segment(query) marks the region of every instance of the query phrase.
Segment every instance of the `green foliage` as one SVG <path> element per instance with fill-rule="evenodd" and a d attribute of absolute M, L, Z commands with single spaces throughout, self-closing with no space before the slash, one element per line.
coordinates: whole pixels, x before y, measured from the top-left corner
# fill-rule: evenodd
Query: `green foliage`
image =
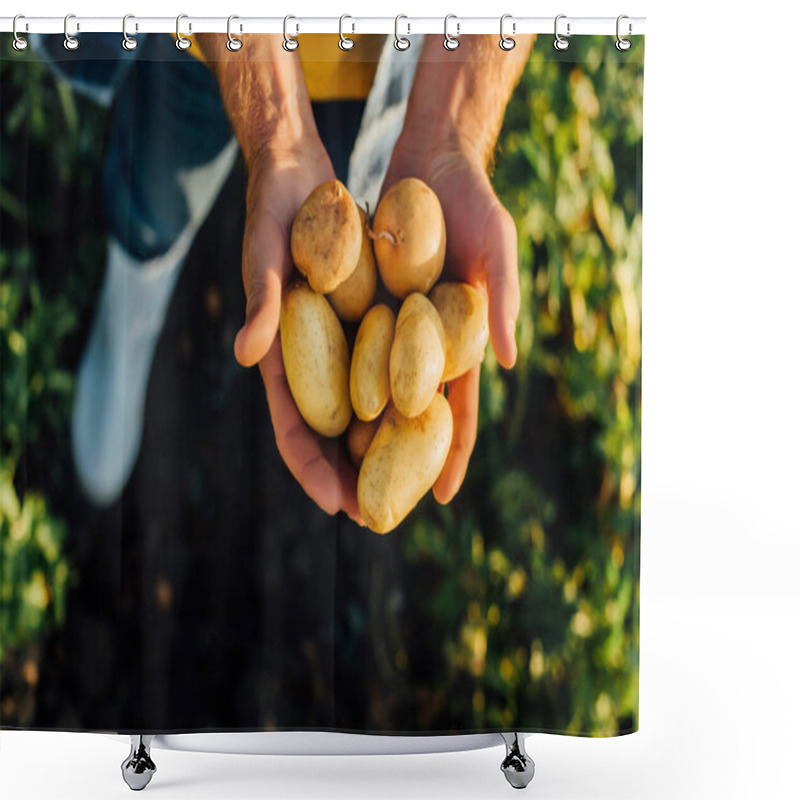
<path fill-rule="evenodd" d="M 15 478 L 28 449 L 47 441 L 48 435 L 62 435 L 72 387 L 72 376 L 58 365 L 58 344 L 76 324 L 74 310 L 64 297 L 48 303 L 43 300 L 39 283 L 30 276 L 28 254 L 23 251 L 12 255 L 4 251 L 0 255 L 0 345 L 0 440 L 2 447 L 0 458 L 0 654 L 34 640 L 49 622 L 61 623 L 64 619 L 66 590 L 70 571 L 63 550 L 67 529 L 63 521 L 53 514 L 41 491 L 24 487 L 20 490 Z"/>
<path fill-rule="evenodd" d="M 444 634 L 442 667 L 449 686 L 470 685 L 474 727 L 506 727 L 511 723 L 541 729 L 568 728 L 568 732 L 601 735 L 636 729 L 638 685 L 638 582 L 641 332 L 641 203 L 642 77 L 640 43 L 622 59 L 606 37 L 573 40 L 569 53 L 558 55 L 545 42 L 537 44 L 507 111 L 493 177 L 495 190 L 518 224 L 522 304 L 518 331 L 519 359 L 513 374 L 500 369 L 489 351 L 482 372 L 479 438 L 456 511 L 426 506 L 407 541 L 407 559 L 437 575 L 436 624 Z M 449 690 L 447 703 L 452 707 L 459 692 Z"/>
<path fill-rule="evenodd" d="M 0 76 L 4 90 L 0 128 L 0 221 L 2 232 L 0 243 L 0 658 L 37 640 L 48 625 L 64 621 L 67 589 L 74 576 L 64 549 L 68 530 L 63 515 L 54 510 L 68 493 L 66 445 L 73 384 L 72 370 L 65 365 L 65 347 L 75 332 L 93 286 L 84 278 L 48 268 L 46 282 L 37 274 L 43 258 L 52 257 L 63 223 L 51 204 L 63 199 L 67 187 L 76 187 L 87 197 L 92 173 L 82 169 L 89 158 L 96 163 L 97 140 L 80 127 L 75 96 L 64 83 L 54 81 L 47 67 L 31 53 L 18 54 L 11 50 L 8 37 L 3 38 L 0 56 Z M 54 193 L 27 192 L 32 162 L 47 171 Z M 24 69 L 14 68 L 13 62 L 25 61 Z"/>
<path fill-rule="evenodd" d="M 66 525 L 51 513 L 43 496 L 39 492 L 27 491 L 21 503 L 14 486 L 13 476 L 4 465 L 0 472 L 0 659 L 8 651 L 36 640 L 49 623 L 61 624 L 65 619 L 66 592 L 71 575 L 69 564 L 62 552 L 67 532 Z"/>

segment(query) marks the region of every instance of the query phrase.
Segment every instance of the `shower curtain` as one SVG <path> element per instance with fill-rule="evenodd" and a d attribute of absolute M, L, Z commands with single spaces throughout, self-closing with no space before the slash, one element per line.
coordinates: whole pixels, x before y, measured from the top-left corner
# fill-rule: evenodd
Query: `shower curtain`
<path fill-rule="evenodd" d="M 0 537 L 0 728 L 132 732 L 312 730 L 414 735 L 511 731 L 615 736 L 638 728 L 643 38 L 621 52 L 611 36 L 575 36 L 562 51 L 546 36 L 517 36 L 513 50 L 500 49 L 497 36 L 463 36 L 457 50 L 445 49 L 440 36 L 411 36 L 406 50 L 391 37 L 353 34 L 350 50 L 337 35 L 270 36 L 243 35 L 240 49 L 223 34 L 186 36 L 140 35 L 128 51 L 117 34 L 83 34 L 72 51 L 57 34 L 33 36 L 23 52 L 4 34 L 0 52 Z"/>

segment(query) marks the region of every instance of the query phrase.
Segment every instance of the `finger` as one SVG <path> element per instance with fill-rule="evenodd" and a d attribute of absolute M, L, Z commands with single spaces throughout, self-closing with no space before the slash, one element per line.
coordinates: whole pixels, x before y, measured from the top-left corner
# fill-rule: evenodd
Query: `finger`
<path fill-rule="evenodd" d="M 441 504 L 449 503 L 461 487 L 475 443 L 477 434 L 480 363 L 465 374 L 448 384 L 448 400 L 453 416 L 453 440 L 443 469 L 433 487 L 434 498 Z"/>
<path fill-rule="evenodd" d="M 319 438 L 305 423 L 297 408 L 288 386 L 278 336 L 264 359 L 258 364 L 266 387 L 267 397 L 278 449 L 289 470 L 308 495 L 321 509 L 330 514 L 343 510 L 359 524 L 363 524 L 358 511 L 355 473 L 340 450 L 338 442 Z"/>
<path fill-rule="evenodd" d="M 485 258 L 489 307 L 489 326 L 492 345 L 498 361 L 505 368 L 512 368 L 516 360 L 517 352 L 515 333 L 520 304 L 520 294 L 518 268 L 517 239 L 516 227 L 513 218 L 505 208 L 498 203 L 496 209 L 489 218 L 485 236 L 488 248 Z"/>
<path fill-rule="evenodd" d="M 276 338 L 272 348 L 259 365 L 266 389 L 268 402 L 278 449 L 290 471 L 313 500 L 325 511 L 331 515 L 341 508 L 338 477 L 326 457 L 321 445 L 305 424 L 291 396 L 282 361 L 280 349 L 280 339 Z"/>
<path fill-rule="evenodd" d="M 360 526 L 364 526 L 364 521 L 359 508 L 357 496 L 357 474 L 350 464 L 346 457 L 342 456 L 339 461 L 339 469 L 338 473 L 341 484 L 341 510 L 345 512 L 350 519 Z"/>
<path fill-rule="evenodd" d="M 234 344 L 235 357 L 242 366 L 249 367 L 259 362 L 271 348 L 278 328 L 282 287 L 291 270 L 285 233 L 276 219 L 271 214 L 263 214 L 245 235 L 246 241 L 244 252 L 243 276 L 247 302 L 245 323 L 237 334 Z"/>
<path fill-rule="evenodd" d="M 273 270 L 269 270 L 258 283 L 252 283 L 248 294 L 245 325 L 238 331 L 234 344 L 234 352 L 237 360 L 243 367 L 250 367 L 259 362 L 266 354 L 274 341 L 279 323 L 282 282 L 280 276 Z"/>

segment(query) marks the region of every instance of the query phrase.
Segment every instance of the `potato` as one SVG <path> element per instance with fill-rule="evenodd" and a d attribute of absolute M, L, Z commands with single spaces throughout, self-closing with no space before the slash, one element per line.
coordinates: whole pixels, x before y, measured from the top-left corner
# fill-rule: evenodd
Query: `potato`
<path fill-rule="evenodd" d="M 412 419 L 405 418 L 393 405 L 387 410 L 371 443 L 360 469 L 357 486 L 357 494 L 360 512 L 367 526 L 376 533 L 386 533 L 395 528 L 413 509 L 435 482 L 443 468 L 450 448 L 453 432 L 453 419 L 449 404 L 443 395 L 437 393 L 425 412 Z"/>
<path fill-rule="evenodd" d="M 344 432 L 352 415 L 348 384 L 350 361 L 347 345 L 341 324 L 325 297 L 313 291 L 305 281 L 296 281 L 284 291 L 280 315 L 280 332 L 282 353 L 289 388 L 303 418 L 311 428 L 326 437 L 335 437 Z"/>
<path fill-rule="evenodd" d="M 331 293 L 328 295 L 328 299 L 341 320 L 348 322 L 356 322 L 362 319 L 365 313 L 372 303 L 377 287 L 377 273 L 371 240 L 368 235 L 367 224 L 368 220 L 366 212 L 358 206 L 362 224 L 362 239 L 360 255 L 353 273 Z"/>
<path fill-rule="evenodd" d="M 428 297 L 438 312 L 444 328 L 446 345 L 444 371 L 442 380 L 446 382 L 462 375 L 482 361 L 489 337 L 488 324 L 488 304 L 485 294 L 466 283 L 456 282 L 444 282 L 435 286 Z"/>
<path fill-rule="evenodd" d="M 347 445 L 351 460 L 356 469 L 360 469 L 362 463 L 371 442 L 378 429 L 380 422 L 379 417 L 367 423 L 360 420 L 354 415 L 349 425 L 347 431 Z"/>
<path fill-rule="evenodd" d="M 314 291 L 326 294 L 332 292 L 354 272 L 361 253 L 363 227 L 356 203 L 343 184 L 337 180 L 330 180 L 321 184 L 310 193 L 297 213 L 292 226 L 290 241 L 292 258 L 299 271 L 308 279 L 309 284 Z"/>
<path fill-rule="evenodd" d="M 430 314 L 435 317 L 430 300 L 424 295 L 420 293 L 411 293 L 404 301 L 400 307 L 397 318 L 397 325 L 400 325 L 409 315 L 417 313 Z"/>
<path fill-rule="evenodd" d="M 437 196 L 424 182 L 416 178 L 405 178 L 393 185 L 379 202 L 373 222 L 373 240 L 375 255 L 383 283 L 392 294 L 399 298 L 404 298 L 414 291 L 427 294 L 441 274 L 444 262 L 446 243 L 444 216 Z"/>
<path fill-rule="evenodd" d="M 413 293 L 406 298 L 399 312 L 389 359 L 390 386 L 392 399 L 398 411 L 406 417 L 414 417 L 420 414 L 428 407 L 440 384 L 444 368 L 446 340 L 442 322 L 434 306 L 423 294 Z"/>
<path fill-rule="evenodd" d="M 363 421 L 373 420 L 383 411 L 390 397 L 390 385 L 389 362 L 395 326 L 395 316 L 388 306 L 380 304 L 371 308 L 364 317 L 360 325 L 354 344 L 349 383 L 351 401 L 357 417 Z"/>

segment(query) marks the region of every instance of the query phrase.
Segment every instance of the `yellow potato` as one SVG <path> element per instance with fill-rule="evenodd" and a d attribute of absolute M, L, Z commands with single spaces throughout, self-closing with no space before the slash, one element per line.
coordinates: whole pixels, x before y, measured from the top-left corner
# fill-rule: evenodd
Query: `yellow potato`
<path fill-rule="evenodd" d="M 433 310 L 431 302 L 425 295 L 415 292 L 408 296 L 402 304 L 398 312 L 397 319 L 397 325 L 399 325 L 409 316 L 416 313 L 429 314 L 433 315 Z"/>
<path fill-rule="evenodd" d="M 357 205 L 342 182 L 335 180 L 330 180 L 321 184 L 310 193 L 297 213 L 292 226 L 290 241 L 292 258 L 299 271 L 308 279 L 309 284 L 314 291 L 325 294 L 333 291 L 352 275 L 361 254 L 362 236 L 362 224 Z"/>
<path fill-rule="evenodd" d="M 416 178 L 406 178 L 399 181 L 388 190 L 377 207 L 373 224 L 373 239 L 375 255 L 383 283 L 392 294 L 399 298 L 404 298 L 415 291 L 427 294 L 441 274 L 445 258 L 446 240 L 444 217 L 440 203 L 435 193 L 422 181 Z"/>
<path fill-rule="evenodd" d="M 368 235 L 367 228 L 367 216 L 365 211 L 359 207 L 359 212 L 362 224 L 362 239 L 360 255 L 356 266 L 352 274 L 332 292 L 327 297 L 341 320 L 348 322 L 356 322 L 360 320 L 372 303 L 377 285 L 377 273 L 371 240 Z"/>
<path fill-rule="evenodd" d="M 303 281 L 296 281 L 284 291 L 280 315 L 280 332 L 282 353 L 289 388 L 302 416 L 311 428 L 324 436 L 335 437 L 345 432 L 352 414 L 348 385 L 350 361 L 347 345 L 341 324 L 324 296 L 315 292 Z"/>
<path fill-rule="evenodd" d="M 357 486 L 357 495 L 360 512 L 367 526 L 376 533 L 386 533 L 395 528 L 413 509 L 435 482 L 442 470 L 450 448 L 453 432 L 453 418 L 448 402 L 442 395 L 437 393 L 426 410 L 413 419 L 406 418 L 393 406 L 387 410 L 370 445 L 360 469 Z"/>
<path fill-rule="evenodd" d="M 371 442 L 378 429 L 380 422 L 379 417 L 367 423 L 360 420 L 354 415 L 349 425 L 347 431 L 347 445 L 351 460 L 356 469 L 360 469 L 362 463 Z"/>
<path fill-rule="evenodd" d="M 488 340 L 488 303 L 484 293 L 465 283 L 457 282 L 445 282 L 436 285 L 428 297 L 438 312 L 444 328 L 446 345 L 444 374 L 442 380 L 446 382 L 461 376 L 482 361 Z"/>
<path fill-rule="evenodd" d="M 400 413 L 407 417 L 414 417 L 420 414 L 428 407 L 441 381 L 445 363 L 445 332 L 437 311 L 430 301 L 423 294 L 415 293 L 408 296 L 399 312 L 389 359 L 389 369 L 392 400 Z"/>
<path fill-rule="evenodd" d="M 394 335 L 395 321 L 394 314 L 388 306 L 380 304 L 371 308 L 364 317 L 359 327 L 353 350 L 349 384 L 351 402 L 357 416 L 363 421 L 373 420 L 383 411 L 390 397 L 389 359 Z"/>

